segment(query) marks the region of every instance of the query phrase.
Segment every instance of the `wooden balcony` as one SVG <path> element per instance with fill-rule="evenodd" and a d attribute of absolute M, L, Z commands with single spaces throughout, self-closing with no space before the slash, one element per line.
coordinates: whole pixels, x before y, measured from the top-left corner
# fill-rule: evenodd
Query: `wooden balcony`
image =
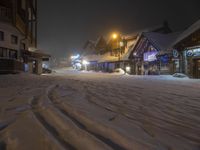
<path fill-rule="evenodd" d="M 0 58 L 0 74 L 4 74 L 17 73 L 22 72 L 24 69 L 23 63 L 18 61 L 14 59 L 12 59 Z"/>

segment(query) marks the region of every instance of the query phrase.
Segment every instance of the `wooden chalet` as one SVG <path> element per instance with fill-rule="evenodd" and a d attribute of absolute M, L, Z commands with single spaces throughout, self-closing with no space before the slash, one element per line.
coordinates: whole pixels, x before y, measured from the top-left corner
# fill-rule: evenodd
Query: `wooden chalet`
<path fill-rule="evenodd" d="M 176 50 L 178 54 L 177 61 L 179 69 L 179 72 L 184 73 L 191 77 L 192 78 L 200 78 L 200 20 L 199 20 L 196 22 L 184 31 L 177 39 L 173 44 L 175 50 Z"/>

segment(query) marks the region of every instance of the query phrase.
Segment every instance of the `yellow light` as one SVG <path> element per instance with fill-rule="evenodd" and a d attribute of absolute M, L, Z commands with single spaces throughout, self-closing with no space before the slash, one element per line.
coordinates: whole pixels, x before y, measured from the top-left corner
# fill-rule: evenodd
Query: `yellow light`
<path fill-rule="evenodd" d="M 115 32 L 112 36 L 113 39 L 116 39 L 118 36 Z"/>

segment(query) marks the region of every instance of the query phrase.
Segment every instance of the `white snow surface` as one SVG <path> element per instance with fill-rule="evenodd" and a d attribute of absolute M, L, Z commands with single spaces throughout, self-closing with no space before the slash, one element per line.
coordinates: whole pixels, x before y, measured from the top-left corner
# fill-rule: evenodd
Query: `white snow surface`
<path fill-rule="evenodd" d="M 26 74 L 14 75 L 0 75 L 0 123 L 1 141 L 0 145 L 5 144 L 8 149 L 32 150 L 37 149 L 75 149 L 90 150 L 103 149 L 130 150 L 200 150 L 200 144 L 200 80 L 184 78 L 175 78 L 171 76 L 134 76 L 130 75 L 89 72 L 81 72 L 66 68 L 55 71 L 57 72 L 50 75 L 39 76 Z M 5 128 L 1 127 L 6 124 Z"/>

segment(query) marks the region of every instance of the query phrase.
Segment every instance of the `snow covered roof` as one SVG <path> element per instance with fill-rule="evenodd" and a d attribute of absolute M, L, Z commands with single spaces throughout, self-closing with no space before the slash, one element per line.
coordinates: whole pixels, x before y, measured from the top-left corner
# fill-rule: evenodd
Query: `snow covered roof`
<path fill-rule="evenodd" d="M 84 56 L 81 58 L 90 62 L 95 61 L 99 61 L 99 60 L 101 56 L 102 55 L 88 55 Z"/>
<path fill-rule="evenodd" d="M 109 62 L 118 61 L 118 57 L 112 56 L 111 57 L 110 52 L 107 52 L 109 53 L 105 53 L 104 55 L 88 55 L 81 57 L 84 59 L 90 62 L 94 62 L 95 61 L 100 63 L 101 62 Z"/>
<path fill-rule="evenodd" d="M 99 62 L 113 62 L 118 61 L 118 57 L 112 56 L 111 56 L 109 52 L 103 55 L 102 56 L 99 60 Z"/>
<path fill-rule="evenodd" d="M 174 41 L 180 34 L 180 32 L 173 33 L 167 34 L 163 34 L 155 32 L 146 32 L 142 34 L 159 50 L 166 50 L 171 47 L 171 45 Z"/>
<path fill-rule="evenodd" d="M 173 46 L 177 44 L 189 36 L 196 31 L 200 29 L 200 19 L 192 25 L 183 32 L 182 31 L 182 35 L 181 33 L 180 36 L 173 42 Z"/>
<path fill-rule="evenodd" d="M 129 50 L 126 52 L 128 53 L 126 53 L 122 56 L 122 60 L 129 60 L 129 56 L 131 55 L 132 50 L 134 46 L 133 44 L 130 49 L 129 47 Z"/>
<path fill-rule="evenodd" d="M 134 32 L 136 33 L 134 33 L 123 35 L 122 36 L 123 39 L 128 40 L 136 39 L 138 35 L 138 33 Z"/>

